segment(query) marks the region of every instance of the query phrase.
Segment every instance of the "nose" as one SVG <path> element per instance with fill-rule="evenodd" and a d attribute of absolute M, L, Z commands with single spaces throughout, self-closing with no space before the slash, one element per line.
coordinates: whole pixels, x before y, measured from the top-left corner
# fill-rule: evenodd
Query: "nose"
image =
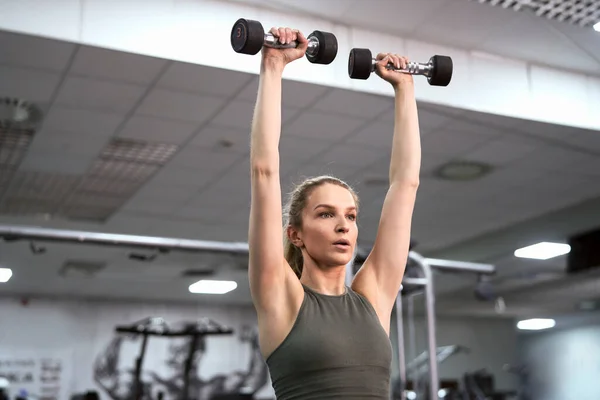
<path fill-rule="evenodd" d="M 349 224 L 347 220 L 343 219 L 341 222 L 339 222 L 336 228 L 336 232 L 341 233 L 347 233 L 349 230 Z"/>

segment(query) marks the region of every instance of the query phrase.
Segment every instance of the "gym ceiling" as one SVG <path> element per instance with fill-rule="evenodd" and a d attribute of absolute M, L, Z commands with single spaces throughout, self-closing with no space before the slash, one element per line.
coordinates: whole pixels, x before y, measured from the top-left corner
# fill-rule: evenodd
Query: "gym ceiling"
<path fill-rule="evenodd" d="M 222 241 L 246 241 L 249 200 L 248 133 L 258 81 L 254 75 L 126 53 L 0 30 L 0 96 L 23 99 L 41 111 L 40 129 L 0 132 L 0 224 Z M 527 316 L 576 310 L 582 302 L 598 295 L 598 275 L 566 276 L 566 256 L 540 262 L 515 258 L 514 249 L 543 240 L 566 241 L 570 235 L 597 228 L 600 212 L 600 133 L 422 103 L 420 109 L 423 155 L 421 183 L 413 223 L 415 250 L 429 257 L 488 262 L 497 265 L 497 291 L 506 300 L 505 316 Z M 2 294 L 99 297 L 148 301 L 187 301 L 217 304 L 250 304 L 244 258 L 177 253 L 155 254 L 144 250 L 24 241 L 0 243 L 0 263 L 16 271 L 9 284 L 0 286 Z M 450 0 L 406 1 L 304 1 L 303 6 L 342 22 L 387 33 L 548 65 L 596 76 L 600 75 L 600 33 L 573 23 L 513 8 L 517 2 Z M 282 154 L 282 186 L 286 193 L 301 176 L 331 173 L 351 182 L 361 195 L 360 245 L 368 247 L 374 238 L 386 183 L 393 119 L 392 98 L 286 80 L 284 84 Z M 440 315 L 498 316 L 493 303 L 474 300 L 475 275 L 436 275 L 437 307 Z M 186 288 L 201 276 L 238 281 L 238 289 L 221 296 L 191 295 Z M 482 168 L 483 176 L 472 180 L 442 179 L 443 171 L 463 170 Z M 243 2 L 290 10 L 292 0 L 254 0 Z M 458 168 L 442 168 L 458 161 Z"/>

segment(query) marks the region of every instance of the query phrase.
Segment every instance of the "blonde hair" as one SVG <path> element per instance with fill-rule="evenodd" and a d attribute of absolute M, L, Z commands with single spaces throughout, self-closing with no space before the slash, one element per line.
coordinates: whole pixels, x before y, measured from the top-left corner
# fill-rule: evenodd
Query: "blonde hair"
<path fill-rule="evenodd" d="M 352 195 L 355 201 L 358 210 L 359 201 L 357 193 L 353 190 L 349 184 L 332 176 L 324 175 L 322 176 L 308 178 L 296 186 L 290 194 L 284 210 L 284 256 L 295 273 L 300 279 L 303 271 L 303 257 L 301 249 L 290 242 L 287 233 L 287 227 L 290 226 L 299 229 L 302 225 L 302 213 L 306 205 L 309 196 L 316 188 L 325 184 L 333 184 L 347 189 Z"/>

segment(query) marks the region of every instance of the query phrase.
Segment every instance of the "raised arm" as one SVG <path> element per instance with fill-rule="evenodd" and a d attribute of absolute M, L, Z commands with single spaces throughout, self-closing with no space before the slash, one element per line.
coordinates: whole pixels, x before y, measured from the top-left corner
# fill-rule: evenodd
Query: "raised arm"
<path fill-rule="evenodd" d="M 387 54 L 379 54 L 376 73 L 393 85 L 395 96 L 395 121 L 389 175 L 389 188 L 383 204 L 379 226 L 373 249 L 357 275 L 361 288 L 373 303 L 380 317 L 388 318 L 401 285 L 408 256 L 412 217 L 419 181 L 421 155 L 420 136 L 416 101 L 412 75 L 386 70 L 385 65 L 390 61 L 398 68 L 404 68 L 408 60 L 402 56 Z"/>
<path fill-rule="evenodd" d="M 251 201 L 249 225 L 249 281 L 252 298 L 260 320 L 265 312 L 271 312 L 273 307 L 281 306 L 285 290 L 285 278 L 293 273 L 284 258 L 281 193 L 279 170 L 279 144 L 281 129 L 282 74 L 286 64 L 303 56 L 307 47 L 307 39 L 300 33 L 287 28 L 274 29 L 270 32 L 284 44 L 296 40 L 300 43 L 297 49 L 281 49 L 263 48 L 258 94 L 252 123 L 250 160 L 251 176 Z"/>

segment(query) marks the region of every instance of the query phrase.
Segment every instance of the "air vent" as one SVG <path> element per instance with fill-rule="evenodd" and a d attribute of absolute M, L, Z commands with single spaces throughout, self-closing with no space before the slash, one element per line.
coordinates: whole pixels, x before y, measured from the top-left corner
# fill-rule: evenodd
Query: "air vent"
<path fill-rule="evenodd" d="M 177 146 L 172 144 L 160 143 L 149 143 L 126 139 L 113 139 L 101 154 L 101 158 L 126 161 L 148 164 L 163 165 L 168 161 L 177 150 Z"/>
<path fill-rule="evenodd" d="M 583 27 L 591 27 L 600 21 L 600 1 L 596 0 L 469 0 L 517 11 L 528 11 L 533 13 L 538 16 Z"/>
<path fill-rule="evenodd" d="M 63 265 L 59 271 L 59 275 L 65 277 L 91 277 L 93 276 L 106 267 L 106 263 L 102 261 L 86 260 L 67 260 Z"/>

